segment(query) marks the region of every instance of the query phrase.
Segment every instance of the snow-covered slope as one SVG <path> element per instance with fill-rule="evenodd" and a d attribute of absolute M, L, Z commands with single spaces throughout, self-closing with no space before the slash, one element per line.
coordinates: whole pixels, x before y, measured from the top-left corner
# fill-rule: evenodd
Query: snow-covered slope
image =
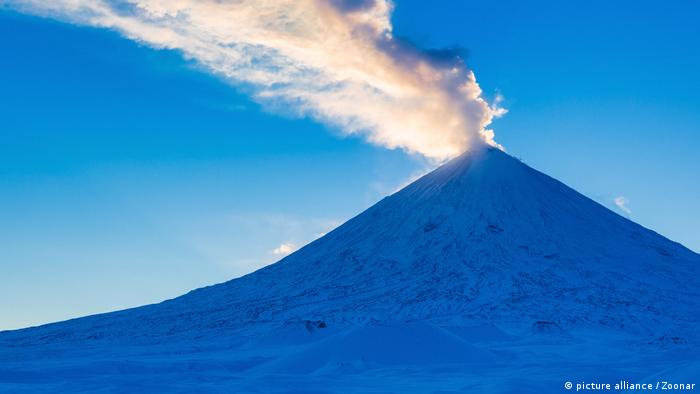
<path fill-rule="evenodd" d="M 0 334 L 0 361 L 41 363 L 50 348 L 70 349 L 65 357 L 90 357 L 74 349 L 109 347 L 115 353 L 110 359 L 134 358 L 133 354 L 174 352 L 178 354 L 234 348 L 261 351 L 305 344 L 303 352 L 281 357 L 274 351 L 268 366 L 271 371 L 305 371 L 308 367 L 291 368 L 300 364 L 298 357 L 331 360 L 334 354 L 318 355 L 319 348 L 365 362 L 347 367 L 364 369 L 373 357 L 350 357 L 364 345 L 343 346 L 364 337 L 369 343 L 386 345 L 386 338 L 405 338 L 398 332 L 410 332 L 443 350 L 446 360 L 488 360 L 487 350 L 471 348 L 480 338 L 492 342 L 523 335 L 566 342 L 589 335 L 624 336 L 632 346 L 650 346 L 655 349 L 674 345 L 696 348 L 700 303 L 700 256 L 681 246 L 616 214 L 562 184 L 498 150 L 485 147 L 458 157 L 360 214 L 333 231 L 277 263 L 243 277 L 195 291 L 160 304 Z M 324 345 L 308 345 L 310 332 L 314 334 Z M 318 364 L 310 370 L 324 370 Z"/>

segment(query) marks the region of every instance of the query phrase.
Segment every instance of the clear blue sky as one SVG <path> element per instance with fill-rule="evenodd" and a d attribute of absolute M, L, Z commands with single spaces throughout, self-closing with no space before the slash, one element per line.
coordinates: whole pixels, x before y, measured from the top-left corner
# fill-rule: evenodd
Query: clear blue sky
<path fill-rule="evenodd" d="M 278 259 L 273 251 L 284 243 L 300 246 L 371 205 L 429 165 L 427 160 L 346 137 L 308 119 L 295 119 L 268 113 L 246 96 L 172 51 L 154 50 L 125 39 L 113 32 L 71 25 L 0 9 L 0 268 L 0 329 L 20 327 L 160 301 L 208 284 L 225 281 Z M 690 1 L 460 2 L 395 1 L 394 32 L 424 48 L 466 48 L 468 66 L 473 69 L 487 97 L 503 94 L 509 113 L 492 124 L 498 140 L 513 155 L 638 222 L 697 251 L 700 247 L 700 177 L 700 86 L 699 3 Z M 614 198 L 625 196 L 630 214 L 616 209 Z"/>

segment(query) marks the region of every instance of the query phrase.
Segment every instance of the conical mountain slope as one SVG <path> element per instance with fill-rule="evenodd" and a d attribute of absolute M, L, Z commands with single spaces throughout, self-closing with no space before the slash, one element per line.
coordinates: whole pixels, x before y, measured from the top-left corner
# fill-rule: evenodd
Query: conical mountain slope
<path fill-rule="evenodd" d="M 273 265 L 232 281 L 201 289 L 160 304 L 1 334 L 6 343 L 33 345 L 58 341 L 127 339 L 142 343 L 161 342 L 185 338 L 246 336 L 266 328 L 306 321 L 323 321 L 327 325 L 355 325 L 373 322 L 402 322 L 423 321 L 450 328 L 484 323 L 521 330 L 548 323 L 560 327 L 602 327 L 626 331 L 642 338 L 681 338 L 686 341 L 694 337 L 700 309 L 700 256 L 679 245 L 616 214 L 562 184 L 498 150 L 485 147 L 455 159 L 380 202 L 328 234 Z"/>

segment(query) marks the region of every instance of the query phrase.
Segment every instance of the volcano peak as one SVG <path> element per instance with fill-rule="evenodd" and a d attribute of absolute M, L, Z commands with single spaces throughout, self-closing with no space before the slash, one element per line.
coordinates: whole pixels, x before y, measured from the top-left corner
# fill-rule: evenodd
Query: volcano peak
<path fill-rule="evenodd" d="M 235 361 L 241 365 L 258 364 L 272 373 L 321 371 L 341 365 L 367 369 L 374 363 L 385 365 L 432 362 L 467 363 L 492 361 L 494 354 L 468 344 L 479 340 L 512 342 L 514 338 L 541 338 L 560 343 L 574 340 L 573 332 L 611 333 L 648 347 L 698 343 L 700 256 L 673 242 L 609 210 L 550 177 L 531 168 L 500 150 L 486 147 L 463 154 L 364 211 L 331 232 L 276 263 L 242 277 L 194 291 L 163 303 L 0 334 L 0 356 L 23 363 L 29 351 L 42 361 L 44 348 L 98 349 L 85 362 L 104 357 L 100 349 L 113 352 L 115 343 L 126 345 L 119 349 L 140 349 L 142 359 L 168 353 L 173 346 L 190 367 L 188 348 L 199 350 L 204 342 L 214 349 L 238 349 L 225 357 L 256 350 L 254 358 Z M 287 352 L 298 352 L 268 362 L 270 352 Z M 63 357 L 85 358 L 83 350 Z M 125 356 L 111 355 L 116 360 L 132 357 L 128 350 Z"/>

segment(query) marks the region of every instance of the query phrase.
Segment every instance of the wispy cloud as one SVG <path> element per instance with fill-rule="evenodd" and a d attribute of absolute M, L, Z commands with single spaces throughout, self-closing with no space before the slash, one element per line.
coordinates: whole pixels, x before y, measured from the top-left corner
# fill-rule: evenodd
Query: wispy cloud
<path fill-rule="evenodd" d="M 190 218 L 176 227 L 171 222 L 167 223 L 179 243 L 193 254 L 198 264 L 211 264 L 221 269 L 228 275 L 243 275 L 275 262 L 340 225 L 345 219 L 297 216 L 279 212 L 267 212 L 253 211 L 229 213 L 219 212 L 207 213 L 205 216 Z"/>
<path fill-rule="evenodd" d="M 376 181 L 372 183 L 372 189 L 379 195 L 376 197 L 384 197 L 395 193 L 399 191 L 414 182 L 434 169 L 435 165 L 428 165 L 427 162 L 425 166 L 409 174 L 408 177 L 398 182 L 394 182 Z"/>
<path fill-rule="evenodd" d="M 294 252 L 297 248 L 294 244 L 290 243 L 282 243 L 276 248 L 272 250 L 272 253 L 277 256 L 282 257 L 286 256 Z"/>
<path fill-rule="evenodd" d="M 629 215 L 630 213 L 631 215 L 631 211 L 627 205 L 629 202 L 627 198 L 623 196 L 619 196 L 614 199 L 614 201 L 615 205 L 622 211 Z"/>
<path fill-rule="evenodd" d="M 393 4 L 386 0 L 0 0 L 18 10 L 86 25 L 116 30 L 126 37 L 153 47 L 178 50 L 210 71 L 245 90 L 271 110 L 312 117 L 347 134 L 361 134 L 370 142 L 391 148 L 400 148 L 440 160 L 455 156 L 480 139 L 493 143 L 493 133 L 487 128 L 493 118 L 504 113 L 497 103 L 490 105 L 482 98 L 482 92 L 473 74 L 454 51 L 424 51 L 394 37 L 390 20 Z"/>

